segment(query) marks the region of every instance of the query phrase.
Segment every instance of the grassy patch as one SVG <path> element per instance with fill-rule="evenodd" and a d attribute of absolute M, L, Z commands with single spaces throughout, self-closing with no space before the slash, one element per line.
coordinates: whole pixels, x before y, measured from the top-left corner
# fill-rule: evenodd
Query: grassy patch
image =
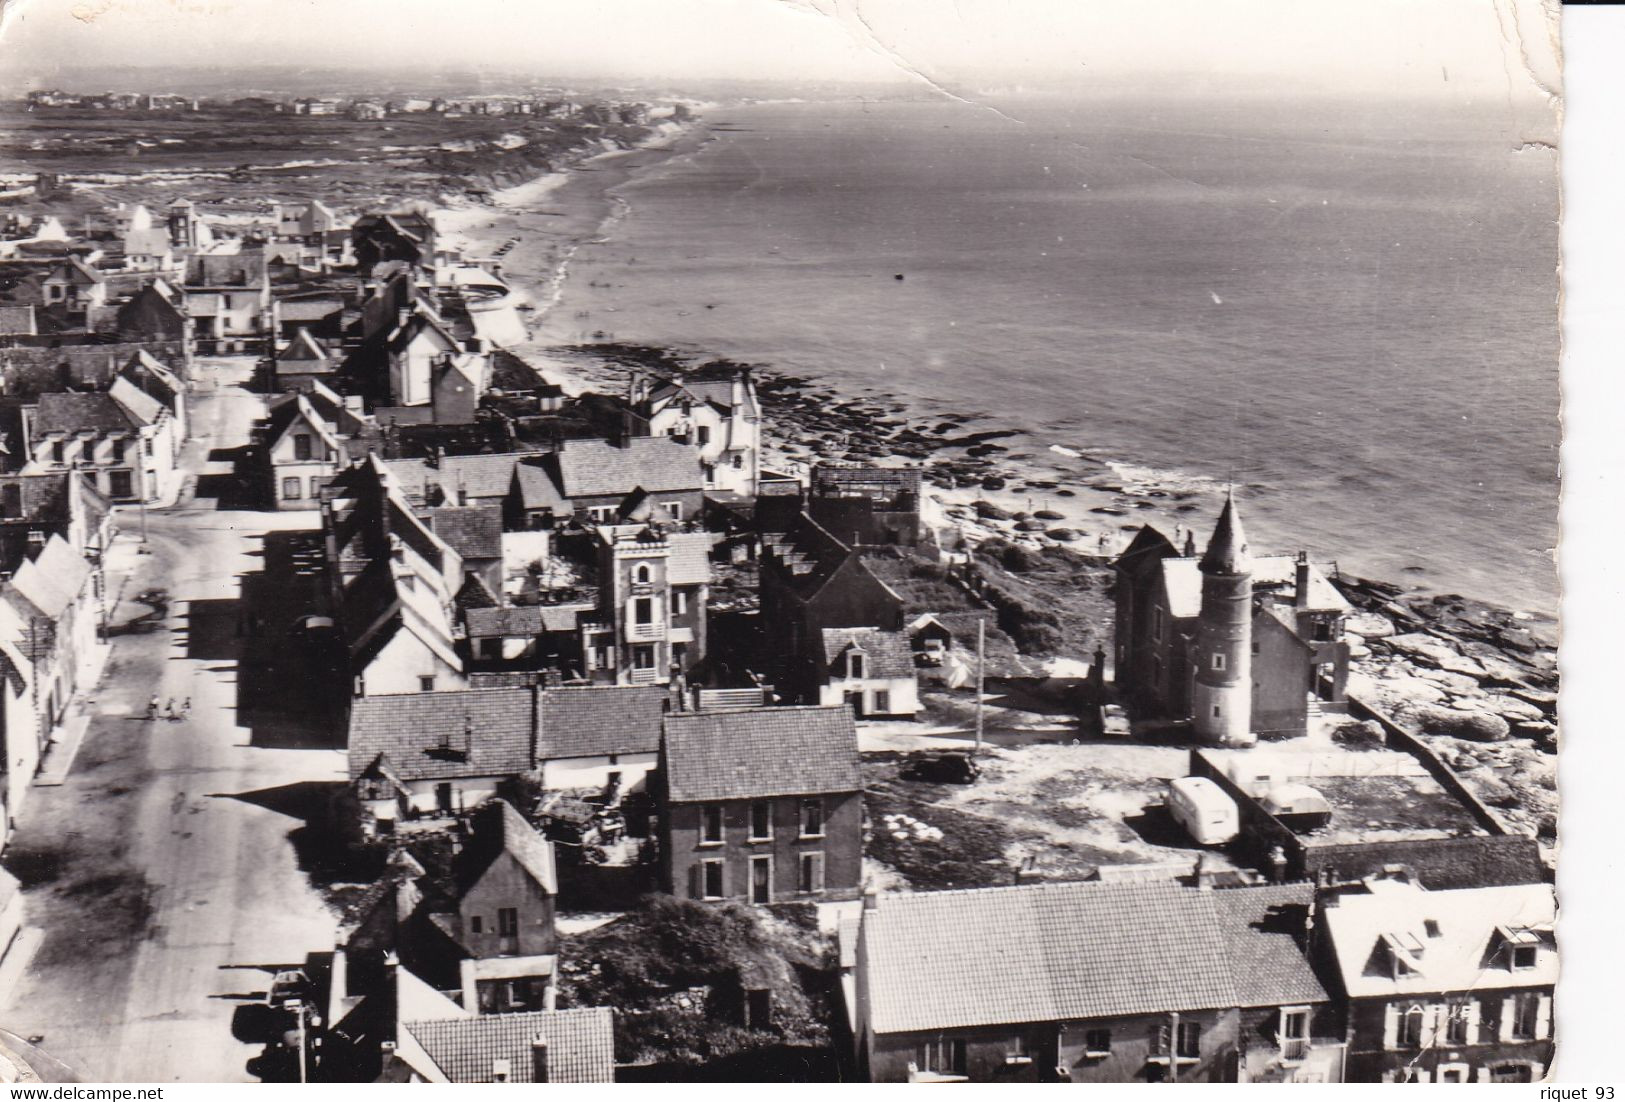
<path fill-rule="evenodd" d="M 945 786 L 898 780 L 894 763 L 867 767 L 872 777 L 865 794 L 865 806 L 871 831 L 865 854 L 897 870 L 915 889 L 930 890 L 1010 885 L 1013 874 L 1004 856 L 1008 845 L 1023 838 L 1004 822 L 942 806 L 938 803 L 949 793 Z M 888 829 L 887 816 L 906 817 L 898 829 Z M 916 822 L 935 829 L 923 831 L 911 825 Z"/>

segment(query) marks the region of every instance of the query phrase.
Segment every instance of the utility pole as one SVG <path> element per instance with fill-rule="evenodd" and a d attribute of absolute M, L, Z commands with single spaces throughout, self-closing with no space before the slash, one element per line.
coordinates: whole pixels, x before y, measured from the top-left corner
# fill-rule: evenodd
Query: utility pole
<path fill-rule="evenodd" d="M 985 669 L 985 618 L 978 619 L 975 727 L 975 752 L 978 757 L 983 747 L 984 721 L 984 706 L 983 702 Z"/>

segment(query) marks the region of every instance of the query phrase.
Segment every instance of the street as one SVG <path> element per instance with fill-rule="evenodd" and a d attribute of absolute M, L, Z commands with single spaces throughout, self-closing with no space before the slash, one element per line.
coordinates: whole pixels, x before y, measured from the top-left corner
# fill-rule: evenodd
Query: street
<path fill-rule="evenodd" d="M 343 752 L 280 730 L 272 737 L 246 724 L 238 705 L 245 625 L 259 623 L 238 607 L 245 578 L 265 569 L 268 537 L 316 525 L 315 514 L 248 511 L 222 451 L 244 447 L 264 402 L 238 385 L 248 376 L 248 362 L 217 361 L 200 368 L 184 465 L 187 476 L 176 506 L 146 510 L 147 550 L 141 553 L 141 517 L 133 505 L 118 508 L 119 535 L 106 562 L 112 656 L 86 707 L 92 719 L 65 784 L 32 789 L 5 861 L 24 884 L 28 924 L 44 929 L 46 938 L 0 1021 L 17 1034 L 43 1034 L 46 1049 L 94 1082 L 255 1081 L 248 1065 L 262 1046 L 232 1035 L 242 997 L 266 990 L 268 973 L 224 966 L 301 962 L 307 952 L 332 948 L 335 920 L 299 863 L 301 814 L 345 777 Z M 184 720 L 147 719 L 147 702 L 152 697 L 192 702 Z M 168 592 L 157 610 L 132 598 L 150 591 Z M 295 701 L 305 686 L 287 677 L 277 691 Z"/>

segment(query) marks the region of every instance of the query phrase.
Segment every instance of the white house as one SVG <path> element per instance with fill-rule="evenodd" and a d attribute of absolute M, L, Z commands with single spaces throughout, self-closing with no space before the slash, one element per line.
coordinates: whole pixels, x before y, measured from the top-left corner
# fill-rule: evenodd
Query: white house
<path fill-rule="evenodd" d="M 919 712 L 918 685 L 912 647 L 906 634 L 872 627 L 822 629 L 824 660 L 818 702 L 824 706 L 848 703 L 857 715 L 865 717 L 914 717 Z"/>
<path fill-rule="evenodd" d="M 346 444 L 303 394 L 284 395 L 272 405 L 262 445 L 269 470 L 270 496 L 278 510 L 313 509 L 319 506 L 321 491 L 346 461 Z"/>
<path fill-rule="evenodd" d="M 648 774 L 657 766 L 662 717 L 670 700 L 668 691 L 658 686 L 595 686 L 549 689 L 541 691 L 537 757 L 543 786 L 550 789 L 593 788 L 627 792 L 644 790 Z"/>
<path fill-rule="evenodd" d="M 749 368 L 708 367 L 668 379 L 633 378 L 629 398 L 632 413 L 646 423 L 649 435 L 668 435 L 694 445 L 699 451 L 707 490 L 728 491 L 754 496 L 760 480 L 761 409 Z"/>

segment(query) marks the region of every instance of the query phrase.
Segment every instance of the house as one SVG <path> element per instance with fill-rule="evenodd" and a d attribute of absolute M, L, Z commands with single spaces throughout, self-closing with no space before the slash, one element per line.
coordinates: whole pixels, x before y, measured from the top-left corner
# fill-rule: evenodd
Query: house
<path fill-rule="evenodd" d="M 187 313 L 195 322 L 195 334 L 201 350 L 211 352 L 258 351 L 276 330 L 266 255 L 264 249 L 246 249 L 235 253 L 199 254 L 189 256 L 184 282 Z"/>
<path fill-rule="evenodd" d="M 516 468 L 510 511 L 516 527 L 543 528 L 570 517 L 597 524 L 613 524 L 639 518 L 679 523 L 700 517 L 704 499 L 704 482 L 699 451 L 667 435 L 610 440 L 572 439 L 562 441 L 556 450 Z"/>
<path fill-rule="evenodd" d="M 124 266 L 127 271 L 144 272 L 167 272 L 177 268 L 177 258 L 169 230 L 165 227 L 151 225 L 149 217 L 146 227 L 130 229 L 122 235 Z"/>
<path fill-rule="evenodd" d="M 536 458 L 532 453 L 497 453 L 493 454 L 442 455 L 424 470 L 423 481 L 426 503 L 463 506 L 505 505 L 512 489 L 515 465 Z"/>
<path fill-rule="evenodd" d="M 1233 1082 L 1242 1078 L 1337 1082 L 1343 1053 L 1332 1002 L 1303 953 L 1313 895 L 1312 885 L 1212 890 L 1169 881 L 1125 882 L 1096 881 L 867 896 L 855 930 L 848 929 L 852 975 L 847 988 L 858 1069 L 872 1082 Z"/>
<path fill-rule="evenodd" d="M 401 309 L 398 321 L 353 351 L 341 369 L 363 391 L 377 400 L 379 420 L 401 420 L 405 423 L 467 424 L 473 421 L 480 397 L 488 386 L 489 357 L 477 340 L 460 341 L 442 319 L 421 309 Z"/>
<path fill-rule="evenodd" d="M 369 274 L 376 265 L 390 261 L 401 261 L 414 266 L 432 265 L 435 254 L 436 232 L 432 217 L 414 212 L 401 211 L 389 213 L 368 213 L 356 218 L 350 229 L 352 244 L 358 267 L 363 275 Z"/>
<path fill-rule="evenodd" d="M 68 392 L 40 394 L 36 404 L 23 408 L 23 432 L 27 461 L 22 473 L 35 474 L 80 470 L 103 495 L 115 501 L 158 501 L 172 489 L 177 477 L 176 460 L 182 439 L 171 407 L 137 387 L 129 378 L 120 375 L 105 392 Z"/>
<path fill-rule="evenodd" d="M 7 639 L 27 664 L 26 677 L 19 680 L 19 671 L 9 671 L 8 691 L 15 696 L 25 683 L 31 691 L 34 722 L 7 730 L 7 768 L 15 774 L 30 767 L 12 762 L 31 753 L 26 744 L 32 740 L 35 763 L 66 721 L 68 706 L 76 693 L 91 686 L 98 667 L 98 645 L 103 616 L 99 570 L 86 559 L 85 553 L 58 534 L 49 536 L 33 556 L 23 561 L 8 580 L 0 583 L 0 600 L 8 609 L 11 629 Z"/>
<path fill-rule="evenodd" d="M 613 1010 L 605 1007 L 403 1022 L 403 1031 L 431 1069 L 413 1076 L 427 1082 L 472 1083 L 611 1083 L 615 1081 Z M 404 1047 L 395 1051 L 394 1059 L 404 1059 Z"/>
<path fill-rule="evenodd" d="M 182 198 L 174 201 L 166 210 L 166 224 L 174 249 L 184 251 L 191 251 L 204 248 L 214 243 L 213 232 L 197 213 L 195 206 L 190 200 Z"/>
<path fill-rule="evenodd" d="M 762 411 L 749 367 L 713 365 L 660 379 L 635 374 L 631 382 L 628 399 L 628 432 L 648 436 L 668 436 L 698 449 L 704 489 L 754 496 L 759 483 Z"/>
<path fill-rule="evenodd" d="M 761 621 L 765 636 L 765 659 L 778 665 L 774 680 L 797 701 L 820 700 L 829 681 L 830 657 L 825 647 L 825 631 L 837 628 L 874 628 L 891 634 L 903 630 L 902 599 L 871 572 L 854 549 L 834 537 L 803 512 L 784 519 L 760 508 L 758 514 L 763 532 L 759 578 Z"/>
<path fill-rule="evenodd" d="M 348 751 L 349 779 L 363 817 L 363 832 L 390 832 L 399 820 L 422 816 L 446 816 L 472 809 L 495 795 L 501 782 L 531 772 L 536 760 L 536 710 L 534 692 L 526 687 L 370 696 L 352 702 L 349 722 Z"/>
<path fill-rule="evenodd" d="M 180 307 L 155 284 L 148 284 L 116 308 L 114 327 L 119 340 L 126 342 L 178 342 L 189 348 L 193 337 L 193 323 Z"/>
<path fill-rule="evenodd" d="M 325 204 L 318 200 L 313 200 L 302 208 L 286 210 L 278 207 L 276 233 L 279 238 L 310 242 L 318 240 L 325 234 L 331 231 L 344 228 L 342 220 Z"/>
<path fill-rule="evenodd" d="M 1553 1056 L 1552 999 L 1559 966 L 1554 938 L 1555 895 L 1549 883 L 1431 891 L 1402 873 L 1373 878 L 1355 888 L 1329 891 L 1322 900 L 1319 947 L 1339 997 L 1347 1002 L 1348 1080 L 1356 1082 L 1538 1082 L 1544 1077 Z"/>
<path fill-rule="evenodd" d="M 0 305 L 0 336 L 37 336 L 40 332 L 39 307 L 33 303 L 24 305 Z"/>
<path fill-rule="evenodd" d="M 735 899 L 756 903 L 857 898 L 862 880 L 862 784 L 853 716 L 847 707 L 777 707 L 723 712 L 669 714 L 664 723 L 656 797 L 659 808 L 662 874 L 665 890 L 699 899 Z"/>
<path fill-rule="evenodd" d="M 918 684 L 913 652 L 905 633 L 864 627 L 860 628 L 825 628 L 822 633 L 824 659 L 822 671 L 823 681 L 819 688 L 819 703 L 825 705 L 845 705 L 862 718 L 913 718 L 919 711 Z"/>
<path fill-rule="evenodd" d="M 266 498 L 279 510 L 319 508 L 321 493 L 335 473 L 348 463 L 347 446 L 304 394 L 290 394 L 271 404 L 269 417 L 261 434 L 260 452 L 266 465 L 268 484 L 265 488 Z"/>
<path fill-rule="evenodd" d="M 703 663 L 707 652 L 707 614 L 711 576 L 708 533 L 669 531 L 658 523 L 644 524 L 600 524 L 595 530 L 600 617 L 582 626 L 582 649 L 588 677 L 624 685 L 663 684 L 688 675 Z"/>
<path fill-rule="evenodd" d="M 1304 734 L 1313 715 L 1347 710 L 1348 649 L 1343 626 L 1351 606 L 1307 556 L 1256 556 L 1251 553 L 1233 495 L 1226 502 L 1206 552 L 1198 559 L 1192 538 L 1181 555 L 1159 531 L 1146 525 L 1117 560 L 1115 664 L 1117 690 L 1144 713 L 1192 719 L 1198 737 L 1210 743 L 1243 745 L 1260 738 L 1281 738 Z"/>
<path fill-rule="evenodd" d="M 371 455 L 333 477 L 321 505 L 331 600 L 344 636 L 356 696 L 460 689 L 468 687 L 463 662 L 455 644 L 453 601 L 464 577 L 460 557 L 421 521 L 376 457 Z"/>
<path fill-rule="evenodd" d="M 78 256 L 69 255 L 60 262 L 50 267 L 41 283 L 46 306 L 64 306 L 69 314 L 83 314 L 88 308 L 103 306 L 106 301 L 105 277 Z"/>
<path fill-rule="evenodd" d="M 871 544 L 916 545 L 921 533 L 920 507 L 922 471 L 918 468 L 888 467 L 819 463 L 811 471 L 806 506 L 808 514 L 822 527 L 854 545 Z"/>
<path fill-rule="evenodd" d="M 656 686 L 570 686 L 541 690 L 538 753 L 542 787 L 549 789 L 593 788 L 620 793 L 646 791 L 648 775 L 658 767 L 662 721 L 671 700 L 668 692 Z"/>
<path fill-rule="evenodd" d="M 955 637 L 950 629 L 934 614 L 922 613 L 910 621 L 907 626 L 911 646 L 915 654 L 928 665 L 940 666 L 952 649 Z"/>

